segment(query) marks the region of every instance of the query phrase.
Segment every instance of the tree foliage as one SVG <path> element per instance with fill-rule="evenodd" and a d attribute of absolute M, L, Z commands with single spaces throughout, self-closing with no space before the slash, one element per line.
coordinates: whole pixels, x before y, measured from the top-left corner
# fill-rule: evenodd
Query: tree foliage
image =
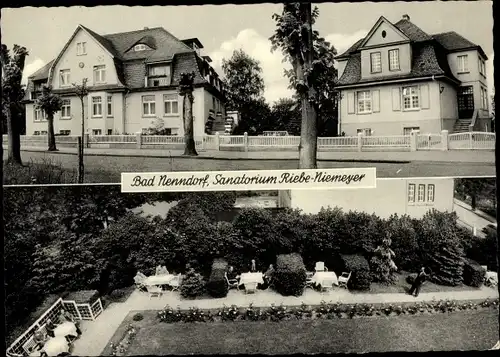
<path fill-rule="evenodd" d="M 54 128 L 54 114 L 62 109 L 63 102 L 61 97 L 53 92 L 51 86 L 43 86 L 41 96 L 36 99 L 35 103 L 35 107 L 39 109 L 47 115 L 48 129 L 48 151 L 53 151 L 57 150 L 56 146 Z"/>

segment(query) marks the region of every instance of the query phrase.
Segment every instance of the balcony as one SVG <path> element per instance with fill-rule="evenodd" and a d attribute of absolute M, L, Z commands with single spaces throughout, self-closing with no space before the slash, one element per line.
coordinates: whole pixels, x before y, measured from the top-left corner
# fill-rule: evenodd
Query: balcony
<path fill-rule="evenodd" d="M 145 77 L 146 87 L 153 87 L 166 86 L 170 85 L 170 77 L 166 76 L 156 77 L 157 76 L 153 77 Z"/>

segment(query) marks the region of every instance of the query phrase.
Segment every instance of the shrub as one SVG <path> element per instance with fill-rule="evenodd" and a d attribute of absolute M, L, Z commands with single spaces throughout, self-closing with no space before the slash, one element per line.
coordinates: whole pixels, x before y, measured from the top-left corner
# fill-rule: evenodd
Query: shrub
<path fill-rule="evenodd" d="M 421 258 L 417 234 L 414 228 L 412 220 L 409 216 L 402 216 L 392 215 L 387 222 L 387 234 L 392 238 L 392 248 L 394 252 L 394 262 L 400 270 L 410 271 L 420 264 Z"/>
<path fill-rule="evenodd" d="M 470 259 L 465 259 L 463 274 L 463 281 L 466 285 L 474 287 L 480 287 L 484 281 L 486 270 L 483 268 L 476 262 Z"/>
<path fill-rule="evenodd" d="M 351 272 L 351 277 L 348 283 L 348 288 L 354 290 L 369 290 L 371 282 L 371 276 L 370 267 L 368 262 L 363 256 L 359 255 L 341 255 L 344 265 L 345 270 Z"/>
<path fill-rule="evenodd" d="M 143 320 L 144 317 L 143 316 L 141 313 L 136 313 L 133 317 L 133 321 L 139 321 Z"/>
<path fill-rule="evenodd" d="M 496 241 L 497 237 L 497 232 L 494 226 L 488 226 L 483 229 L 486 237 L 473 237 L 471 238 L 466 251 L 466 256 L 471 259 L 475 260 L 477 262 L 481 265 L 487 265 L 488 270 L 495 271 L 497 270 L 497 263 L 496 259 L 497 251 L 497 245 Z"/>
<path fill-rule="evenodd" d="M 207 290 L 210 295 L 215 298 L 221 298 L 227 296 L 228 290 L 228 286 L 225 277 L 225 272 L 228 264 L 225 260 L 219 259 L 215 259 L 212 265 L 212 271 L 209 279 L 207 285 Z"/>
<path fill-rule="evenodd" d="M 277 256 L 276 269 L 273 275 L 273 280 L 276 291 L 285 296 L 291 296 L 289 295 L 299 296 L 303 293 L 306 283 L 306 270 L 301 256 L 296 253 L 291 254 Z"/>
<path fill-rule="evenodd" d="M 381 246 L 380 244 L 375 251 L 373 256 L 370 261 L 370 268 L 372 276 L 372 280 L 385 284 L 394 284 L 396 279 L 395 274 L 397 268 L 393 260 L 394 254 L 391 248 L 391 238 L 383 239 Z"/>
<path fill-rule="evenodd" d="M 205 283 L 202 276 L 198 273 L 197 273 L 192 269 L 186 273 L 181 282 L 180 288 L 181 292 L 181 296 L 185 298 L 194 298 L 200 296 L 204 293 L 205 289 Z"/>

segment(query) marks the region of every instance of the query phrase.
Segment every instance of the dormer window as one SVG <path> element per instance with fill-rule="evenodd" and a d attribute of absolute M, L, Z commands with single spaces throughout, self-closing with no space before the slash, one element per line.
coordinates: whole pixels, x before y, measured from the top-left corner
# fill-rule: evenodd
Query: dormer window
<path fill-rule="evenodd" d="M 150 87 L 165 86 L 170 85 L 170 66 L 163 64 L 161 65 L 150 65 L 148 68 L 148 86 Z"/>
<path fill-rule="evenodd" d="M 381 52 L 373 52 L 375 53 L 370 53 L 370 59 L 371 69 L 371 73 L 379 73 L 382 71 L 381 58 Z"/>
<path fill-rule="evenodd" d="M 134 51 L 139 52 L 137 51 L 142 51 L 150 49 L 147 45 L 143 44 L 138 44 L 134 46 Z"/>

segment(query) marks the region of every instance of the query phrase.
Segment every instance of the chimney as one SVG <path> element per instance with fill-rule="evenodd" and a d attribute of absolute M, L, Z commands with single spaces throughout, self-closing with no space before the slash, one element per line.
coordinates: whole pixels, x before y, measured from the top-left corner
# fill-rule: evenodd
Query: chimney
<path fill-rule="evenodd" d="M 401 17 L 405 20 L 408 20 L 409 22 L 410 18 L 408 14 L 405 14 Z"/>

